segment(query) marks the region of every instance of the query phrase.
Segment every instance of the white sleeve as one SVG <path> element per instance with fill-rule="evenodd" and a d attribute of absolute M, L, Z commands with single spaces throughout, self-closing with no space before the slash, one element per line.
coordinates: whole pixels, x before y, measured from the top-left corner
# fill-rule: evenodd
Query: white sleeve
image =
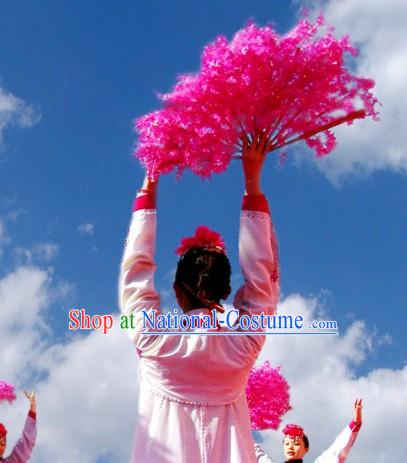
<path fill-rule="evenodd" d="M 358 434 L 358 430 L 352 431 L 351 425 L 349 425 L 339 434 L 331 446 L 320 455 L 315 461 L 315 463 L 344 463 L 349 454 L 350 450 L 354 443 Z"/>
<path fill-rule="evenodd" d="M 154 285 L 154 277 L 156 266 L 154 259 L 156 239 L 156 209 L 141 209 L 133 213 L 120 269 L 119 288 L 119 302 L 122 314 L 129 316 L 134 313 L 134 326 L 126 331 L 135 344 L 139 352 L 143 351 L 155 340 L 156 336 L 143 334 L 143 309 L 149 313 L 153 310 L 159 311 L 160 299 Z"/>
<path fill-rule="evenodd" d="M 258 443 L 255 443 L 255 448 L 256 462 L 259 463 L 275 463 L 271 459 L 264 451 Z"/>
<path fill-rule="evenodd" d="M 239 251 L 239 259 L 244 279 L 244 283 L 237 292 L 234 299 L 234 306 L 239 310 L 239 314 L 258 315 L 262 313 L 269 315 L 275 314 L 279 295 L 279 269 L 277 240 L 269 213 L 265 212 L 246 210 L 242 210 L 240 222 Z M 265 335 L 253 335 L 248 337 L 258 352 L 265 342 Z"/>
<path fill-rule="evenodd" d="M 15 445 L 12 452 L 8 458 L 5 460 L 10 463 L 25 463 L 30 459 L 34 445 L 35 445 L 37 435 L 36 418 L 34 418 L 29 414 L 26 419 L 22 435 Z"/>
<path fill-rule="evenodd" d="M 259 313 L 263 312 L 271 315 L 275 313 L 279 295 L 279 271 L 277 239 L 272 223 L 270 214 L 266 212 L 243 210 L 241 213 L 240 225 L 239 248 L 239 258 L 242 271 L 245 281 L 241 288 L 237 291 L 234 302 L 235 307 L 250 314 Z"/>

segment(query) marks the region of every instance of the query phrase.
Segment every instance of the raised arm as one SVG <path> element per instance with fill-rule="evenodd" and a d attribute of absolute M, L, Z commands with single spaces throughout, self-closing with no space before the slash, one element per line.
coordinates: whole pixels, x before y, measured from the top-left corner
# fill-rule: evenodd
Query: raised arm
<path fill-rule="evenodd" d="M 259 463 L 275 463 L 271 459 L 264 451 L 261 446 L 257 443 L 255 443 L 255 448 L 256 462 Z"/>
<path fill-rule="evenodd" d="M 344 463 L 355 441 L 362 424 L 362 399 L 356 399 L 354 406 L 354 416 L 352 422 L 338 435 L 333 444 L 318 457 L 315 461 L 315 463 Z"/>
<path fill-rule="evenodd" d="M 260 134 L 257 140 L 245 140 L 242 159 L 245 189 L 245 194 L 243 200 L 239 241 L 239 258 L 245 281 L 243 285 L 237 292 L 234 303 L 235 307 L 251 314 L 263 312 L 270 315 L 275 312 L 279 296 L 279 269 L 277 240 L 272 223 L 268 202 L 261 189 L 261 174 L 265 157 L 265 148 L 266 138 Z"/>
<path fill-rule="evenodd" d="M 142 310 L 144 309 L 150 313 L 154 310 L 159 310 L 160 299 L 154 285 L 154 277 L 156 266 L 154 261 L 156 238 L 156 205 L 157 183 L 145 178 L 143 185 L 139 191 L 134 203 L 131 221 L 120 269 L 119 288 L 119 302 L 122 314 L 128 317 L 128 334 L 140 353 L 144 349 L 154 340 L 154 336 L 141 334 L 143 329 L 143 319 Z"/>
<path fill-rule="evenodd" d="M 10 463 L 25 463 L 30 459 L 34 445 L 35 445 L 37 432 L 36 423 L 36 398 L 34 392 L 24 392 L 30 402 L 30 408 L 25 423 L 22 435 L 15 445 L 11 453 L 6 461 Z"/>

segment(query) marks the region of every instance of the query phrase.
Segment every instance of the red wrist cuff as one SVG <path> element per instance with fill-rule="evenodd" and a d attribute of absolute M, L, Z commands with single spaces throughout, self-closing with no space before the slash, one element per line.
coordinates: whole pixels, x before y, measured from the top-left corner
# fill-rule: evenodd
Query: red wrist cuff
<path fill-rule="evenodd" d="M 135 211 L 145 209 L 156 209 L 156 201 L 154 195 L 146 193 L 136 197 L 134 201 L 132 210 Z"/>
<path fill-rule="evenodd" d="M 350 428 L 352 432 L 358 432 L 360 430 L 361 424 L 359 424 L 352 420 L 350 424 L 349 425 Z"/>
<path fill-rule="evenodd" d="M 28 416 L 29 416 L 35 420 L 36 420 L 36 412 L 34 412 L 30 410 L 28 414 Z"/>
<path fill-rule="evenodd" d="M 267 200 L 264 194 L 259 194 L 261 195 L 244 195 L 243 197 L 242 206 L 242 210 L 246 210 L 263 212 L 270 213 L 269 205 Z"/>

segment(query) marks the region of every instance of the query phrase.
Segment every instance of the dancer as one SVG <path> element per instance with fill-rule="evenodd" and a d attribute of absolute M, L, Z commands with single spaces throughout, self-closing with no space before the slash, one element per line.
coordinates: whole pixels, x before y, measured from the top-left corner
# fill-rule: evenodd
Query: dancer
<path fill-rule="evenodd" d="M 344 463 L 355 441 L 362 424 L 362 399 L 357 399 L 354 404 L 354 411 L 353 420 L 337 437 L 331 446 L 326 450 L 316 459 L 314 463 Z M 285 458 L 285 463 L 302 463 L 304 457 L 309 450 L 309 441 L 302 428 L 296 425 L 287 425 L 283 430 L 284 437 L 283 442 L 283 447 Z M 256 454 L 258 463 L 273 463 L 269 456 L 263 451 L 259 444 L 255 444 Z"/>
<path fill-rule="evenodd" d="M 200 463 L 254 463 L 256 460 L 245 393 L 245 386 L 249 372 L 265 341 L 265 335 L 212 335 L 184 333 L 175 335 L 142 333 L 142 311 L 159 313 L 160 300 L 154 286 L 156 217 L 156 197 L 157 183 L 147 178 L 137 196 L 121 267 L 119 286 L 121 311 L 127 315 L 133 315 L 135 323 L 128 331 L 140 358 L 140 389 L 138 423 L 135 433 L 131 461 L 139 463 Z M 277 246 L 267 201 L 260 188 L 261 173 L 265 155 L 265 138 L 257 137 L 251 142 L 246 138 L 242 155 L 245 189 L 240 223 L 239 256 L 245 283 L 236 293 L 234 304 L 241 314 L 274 314 L 279 294 Z M 230 267 L 220 236 L 207 231 L 200 236 L 182 242 L 174 287 L 179 306 L 187 316 L 209 314 L 208 309 L 216 308 L 221 311 L 220 300 L 225 299 L 230 291 Z"/>
<path fill-rule="evenodd" d="M 22 435 L 15 445 L 9 457 L 3 458 L 7 443 L 7 430 L 4 425 L 0 423 L 0 463 L 24 463 L 29 461 L 36 439 L 36 398 L 34 392 L 27 393 L 25 390 L 24 392 L 30 403 L 30 408 L 25 423 Z"/>

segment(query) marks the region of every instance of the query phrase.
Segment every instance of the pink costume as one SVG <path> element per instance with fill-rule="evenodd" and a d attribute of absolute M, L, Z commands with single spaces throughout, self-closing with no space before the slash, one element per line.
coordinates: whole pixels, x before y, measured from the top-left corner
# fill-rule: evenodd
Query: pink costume
<path fill-rule="evenodd" d="M 22 435 L 15 445 L 11 453 L 8 457 L 4 458 L 0 458 L 0 463 L 24 463 L 29 461 L 36 439 L 36 414 L 30 410 L 26 419 Z"/>
<path fill-rule="evenodd" d="M 139 356 L 140 388 L 138 423 L 135 432 L 131 462 L 144 463 L 255 463 L 256 459 L 245 392 L 245 386 L 249 372 L 265 341 L 265 335 L 218 336 L 201 334 L 159 335 L 143 334 L 141 310 L 159 311 L 160 300 L 154 286 L 156 226 L 156 210 L 152 197 L 146 195 L 137 197 L 123 257 L 119 284 L 121 309 L 124 314 L 135 314 L 136 326 L 128 332 L 135 345 Z M 274 313 L 279 295 L 277 245 L 266 198 L 261 195 L 244 197 L 240 223 L 239 254 L 241 267 L 246 281 L 237 293 L 233 302 L 236 308 L 247 314 Z M 208 309 L 194 309 L 189 314 L 209 314 Z"/>
<path fill-rule="evenodd" d="M 346 460 L 359 432 L 360 427 L 361 426 L 352 421 L 337 437 L 331 446 L 320 455 L 313 463 L 344 463 Z M 274 463 L 258 444 L 256 444 L 255 448 L 257 460 L 258 463 Z"/>

